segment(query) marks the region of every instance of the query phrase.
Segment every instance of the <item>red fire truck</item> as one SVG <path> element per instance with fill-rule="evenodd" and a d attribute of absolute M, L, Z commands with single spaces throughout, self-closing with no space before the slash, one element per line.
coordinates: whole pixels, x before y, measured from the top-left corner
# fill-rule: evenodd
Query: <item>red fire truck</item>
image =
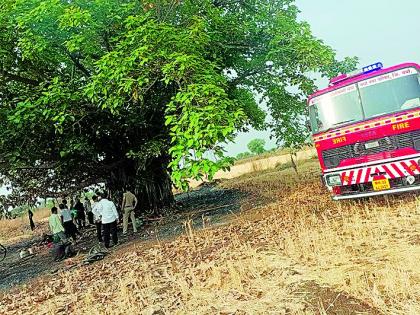
<path fill-rule="evenodd" d="M 383 67 L 382 63 L 376 63 L 360 70 L 331 79 L 328 87 L 311 95 L 308 101 L 310 122 L 314 141 L 322 171 L 323 181 L 335 200 L 420 190 L 420 65 L 415 63 L 406 63 L 387 68 Z"/>

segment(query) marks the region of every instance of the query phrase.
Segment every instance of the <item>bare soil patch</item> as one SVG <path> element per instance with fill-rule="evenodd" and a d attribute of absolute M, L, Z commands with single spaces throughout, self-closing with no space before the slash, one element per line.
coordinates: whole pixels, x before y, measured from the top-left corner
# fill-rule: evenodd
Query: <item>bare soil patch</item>
<path fill-rule="evenodd" d="M 309 281 L 303 284 L 299 287 L 298 291 L 304 295 L 307 302 L 307 310 L 316 313 L 323 313 L 333 315 L 342 315 L 367 314 L 378 315 L 382 313 L 365 302 L 352 296 L 345 292 L 338 292 L 331 288 L 320 285 L 313 281 Z"/>

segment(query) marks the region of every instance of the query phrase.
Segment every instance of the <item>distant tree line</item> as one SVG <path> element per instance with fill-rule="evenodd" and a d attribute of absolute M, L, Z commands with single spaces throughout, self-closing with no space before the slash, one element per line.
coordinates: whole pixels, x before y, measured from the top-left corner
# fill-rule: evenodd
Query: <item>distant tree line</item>
<path fill-rule="evenodd" d="M 237 154 L 236 158 L 239 160 L 258 155 L 268 152 L 273 152 L 279 149 L 277 147 L 267 150 L 266 148 L 265 150 L 266 140 L 257 138 L 250 141 L 247 146 L 249 151 L 244 152 Z"/>

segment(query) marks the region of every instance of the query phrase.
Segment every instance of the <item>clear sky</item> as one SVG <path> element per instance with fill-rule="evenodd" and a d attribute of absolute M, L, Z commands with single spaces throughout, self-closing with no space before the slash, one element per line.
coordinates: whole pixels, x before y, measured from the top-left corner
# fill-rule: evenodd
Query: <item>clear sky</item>
<path fill-rule="evenodd" d="M 337 0 L 295 0 L 296 4 L 301 11 L 300 18 L 308 22 L 311 26 L 313 34 L 332 47 L 337 53 L 338 59 L 347 56 L 359 56 L 361 66 L 371 64 L 379 61 L 383 62 L 385 67 L 408 61 L 420 63 L 420 0 L 349 0 L 345 1 Z M 247 143 L 254 138 L 264 138 L 267 142 L 267 148 L 273 147 L 275 142 L 269 139 L 270 132 L 266 131 L 260 132 L 253 130 L 247 133 L 240 134 L 236 139 L 235 143 L 226 145 L 227 154 L 234 156 L 241 152 L 247 151 Z"/>

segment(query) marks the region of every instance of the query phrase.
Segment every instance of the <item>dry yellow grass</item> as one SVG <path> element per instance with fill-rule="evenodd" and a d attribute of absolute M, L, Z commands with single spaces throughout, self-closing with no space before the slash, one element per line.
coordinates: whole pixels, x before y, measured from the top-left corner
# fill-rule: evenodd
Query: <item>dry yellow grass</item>
<path fill-rule="evenodd" d="M 239 185 L 247 191 L 258 191 L 269 197 L 278 196 L 278 201 L 261 211 L 261 217 L 255 223 L 261 224 L 261 229 L 268 239 L 271 234 L 278 233 L 277 239 L 286 256 L 301 264 L 302 273 L 313 278 L 318 282 L 352 294 L 385 313 L 394 314 L 420 314 L 420 268 L 417 264 L 420 260 L 420 199 L 414 196 L 384 197 L 368 201 L 332 202 L 319 184 L 313 182 L 313 176 L 317 171 L 317 163 L 307 163 L 304 167 L 304 173 L 298 181 L 290 170 L 263 173 L 257 181 L 253 176 L 243 178 Z M 228 182 L 224 186 L 235 187 L 238 182 Z M 272 178 L 280 175 L 284 178 L 283 182 Z"/>
<path fill-rule="evenodd" d="M 302 166 L 303 172 L 298 179 L 290 170 L 274 171 L 251 175 L 222 183 L 225 187 L 237 189 L 272 200 L 269 204 L 231 217 L 229 222 L 220 227 L 194 231 L 188 221 L 184 223 L 186 234 L 171 241 L 157 241 L 153 243 L 139 243 L 122 247 L 105 260 L 94 265 L 62 272 L 56 276 L 42 278 L 31 284 L 0 296 L 0 314 L 56 314 L 60 313 L 89 314 L 356 314 L 420 314 L 420 270 L 418 264 L 420 260 L 419 228 L 420 220 L 420 199 L 412 196 L 383 198 L 362 202 L 332 202 L 317 180 L 317 162 L 309 162 Z M 334 298 L 327 300 L 326 292 L 331 293 Z"/>
<path fill-rule="evenodd" d="M 10 220 L 0 220 L 0 243 L 5 244 L 12 243 L 20 239 L 29 238 L 35 235 L 42 234 L 45 230 L 45 224 L 47 219 L 50 214 L 50 210 L 46 208 L 36 210 L 34 213 L 34 221 L 36 226 L 36 230 L 32 232 L 30 229 L 29 220 L 27 215 Z"/>

